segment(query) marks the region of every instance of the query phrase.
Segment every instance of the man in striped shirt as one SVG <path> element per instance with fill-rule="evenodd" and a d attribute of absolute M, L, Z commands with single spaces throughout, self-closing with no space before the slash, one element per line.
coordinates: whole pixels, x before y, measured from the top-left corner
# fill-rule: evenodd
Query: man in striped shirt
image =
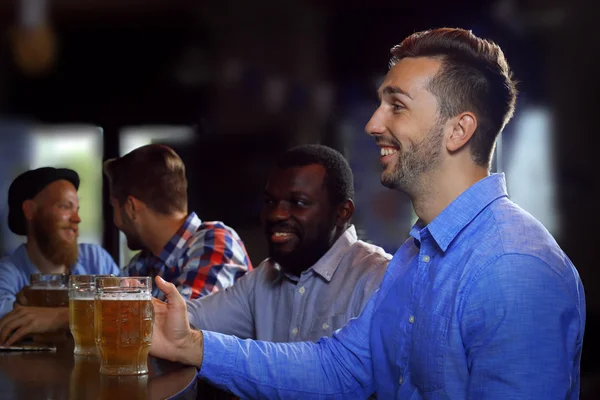
<path fill-rule="evenodd" d="M 187 213 L 187 182 L 184 163 L 172 149 L 165 145 L 151 144 L 136 149 L 121 158 L 108 160 L 104 165 L 104 170 L 110 181 L 110 199 L 114 214 L 114 225 L 126 235 L 128 247 L 132 250 L 141 250 L 129 263 L 123 272 L 130 276 L 159 276 L 175 285 L 185 299 L 194 299 L 227 288 L 252 268 L 251 263 L 242 240 L 234 230 L 219 221 L 204 222 L 193 212 Z M 152 294 L 157 298 L 164 299 L 162 294 L 156 287 Z"/>

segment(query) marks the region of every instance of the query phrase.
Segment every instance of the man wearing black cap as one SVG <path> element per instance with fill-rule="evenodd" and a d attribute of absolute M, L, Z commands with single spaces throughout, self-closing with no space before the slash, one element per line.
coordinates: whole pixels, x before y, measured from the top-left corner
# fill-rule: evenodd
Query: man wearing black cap
<path fill-rule="evenodd" d="M 25 307 L 18 304 L 13 307 L 17 295 L 24 287 L 29 285 L 29 276 L 33 273 L 56 274 L 66 273 L 75 274 L 119 274 L 119 269 L 110 255 L 99 246 L 91 244 L 78 244 L 79 206 L 77 191 L 80 182 L 78 174 L 74 170 L 45 167 L 25 172 L 18 176 L 11 184 L 8 195 L 9 209 L 8 223 L 11 231 L 18 235 L 27 236 L 27 242 L 19 247 L 13 254 L 0 260 L 0 322 L 0 344 L 5 342 L 9 334 L 15 332 L 7 342 L 9 345 L 27 334 L 51 331 L 68 325 L 68 309 L 53 309 L 33 307 Z"/>

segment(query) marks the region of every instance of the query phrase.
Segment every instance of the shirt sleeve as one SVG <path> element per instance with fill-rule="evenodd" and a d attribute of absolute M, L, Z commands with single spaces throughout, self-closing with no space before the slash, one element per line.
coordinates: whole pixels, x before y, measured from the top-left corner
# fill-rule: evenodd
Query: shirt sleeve
<path fill-rule="evenodd" d="M 0 318 L 1 318 L 13 309 L 14 302 L 16 301 L 16 295 L 22 287 L 19 283 L 17 277 L 17 273 L 11 265 L 4 262 L 0 262 Z"/>
<path fill-rule="evenodd" d="M 254 270 L 238 280 L 235 285 L 213 294 L 187 302 L 188 317 L 191 325 L 197 329 L 201 329 L 213 331 L 236 336 L 240 338 L 255 338 L 255 334 L 253 313 L 250 305 L 250 301 L 255 283 L 258 275 L 259 270 Z"/>
<path fill-rule="evenodd" d="M 230 391 L 242 398 L 337 398 L 342 399 L 359 398 L 364 399 L 373 392 L 373 380 L 369 338 L 370 324 L 377 296 L 373 296 L 360 317 L 353 319 L 343 328 L 335 332 L 333 337 L 320 339 L 317 343 L 308 342 L 294 343 L 273 343 L 240 339 L 212 332 L 204 331 L 204 357 L 199 376 L 219 387 Z"/>
<path fill-rule="evenodd" d="M 241 239 L 229 229 L 217 226 L 209 226 L 205 231 L 204 235 L 190 248 L 188 261 L 184 265 L 182 274 L 175 284 L 186 299 L 195 299 L 224 289 L 234 284 L 236 280 L 252 269 L 252 266 Z"/>
<path fill-rule="evenodd" d="M 504 255 L 483 270 L 475 279 L 464 300 L 461 327 L 470 374 L 467 398 L 503 399 L 508 398 L 531 399 L 554 399 L 577 398 L 579 385 L 579 366 L 581 354 L 585 306 L 581 307 L 583 303 L 583 287 L 580 294 L 573 292 L 560 274 L 535 256 L 517 255 Z"/>

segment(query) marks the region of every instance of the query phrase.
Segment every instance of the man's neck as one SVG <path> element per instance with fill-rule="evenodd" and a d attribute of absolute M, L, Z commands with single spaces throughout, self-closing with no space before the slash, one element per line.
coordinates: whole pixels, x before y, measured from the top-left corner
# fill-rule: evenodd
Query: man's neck
<path fill-rule="evenodd" d="M 41 273 L 46 274 L 63 274 L 68 272 L 69 268 L 65 265 L 58 265 L 54 264 L 45 257 L 39 247 L 37 243 L 33 237 L 28 237 L 26 245 L 27 253 L 30 260 L 33 264 Z"/>
<path fill-rule="evenodd" d="M 154 256 L 158 257 L 166 245 L 182 226 L 186 220 L 189 214 L 181 212 L 168 215 L 158 215 L 152 224 L 147 230 L 150 234 L 144 240 L 147 250 L 151 252 Z"/>
<path fill-rule="evenodd" d="M 488 176 L 490 171 L 483 167 L 474 166 L 468 169 L 462 168 L 442 168 L 435 173 L 425 177 L 424 182 L 420 187 L 418 193 L 411 195 L 411 198 L 416 215 L 427 225 L 437 217 L 444 209 L 470 187 L 480 180 Z"/>

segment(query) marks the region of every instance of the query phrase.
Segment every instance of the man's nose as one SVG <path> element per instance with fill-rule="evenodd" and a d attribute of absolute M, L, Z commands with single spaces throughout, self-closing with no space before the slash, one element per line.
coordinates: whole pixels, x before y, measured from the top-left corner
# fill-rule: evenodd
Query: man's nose
<path fill-rule="evenodd" d="M 381 107 L 378 107 L 375 111 L 367 123 L 365 127 L 365 132 L 371 136 L 375 136 L 380 135 L 385 131 L 385 127 L 383 121 Z"/>

